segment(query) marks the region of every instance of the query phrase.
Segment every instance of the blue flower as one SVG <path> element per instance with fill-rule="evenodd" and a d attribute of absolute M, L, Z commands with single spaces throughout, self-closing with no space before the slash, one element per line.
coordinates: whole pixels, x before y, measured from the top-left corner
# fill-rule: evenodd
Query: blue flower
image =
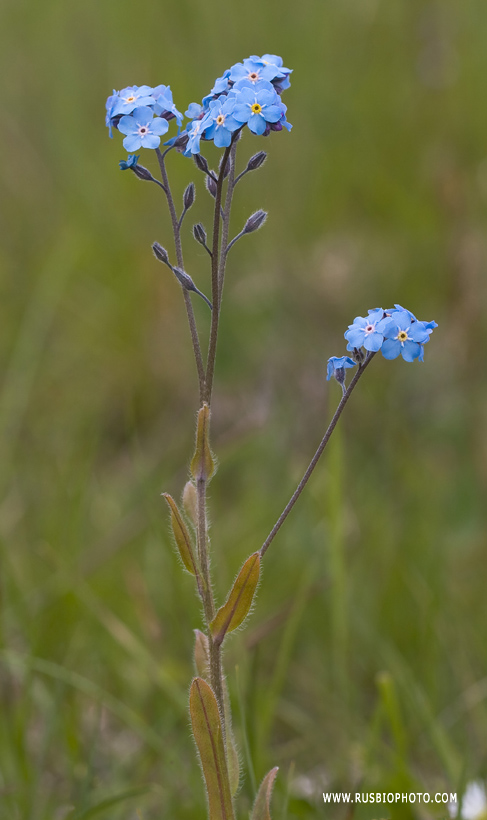
<path fill-rule="evenodd" d="M 265 54 L 262 58 L 254 55 L 244 60 L 243 63 L 236 63 L 230 70 L 230 74 L 229 79 L 233 82 L 238 82 L 242 80 L 246 80 L 254 84 L 262 80 L 272 82 L 276 80 L 280 82 L 285 80 L 291 70 L 282 67 L 282 59 L 276 55 Z"/>
<path fill-rule="evenodd" d="M 211 95 L 219 95 L 229 90 L 231 86 L 229 79 L 231 71 L 231 69 L 227 69 L 221 77 L 216 80 L 214 85 L 211 91 Z"/>
<path fill-rule="evenodd" d="M 235 97 L 222 96 L 210 102 L 208 116 L 210 123 L 205 132 L 205 139 L 209 140 L 213 139 L 216 146 L 220 148 L 229 146 L 231 142 L 233 132 L 241 127 L 241 123 L 236 120 L 232 114 L 235 104 Z"/>
<path fill-rule="evenodd" d="M 345 369 L 355 367 L 356 363 L 349 357 L 344 356 L 342 357 L 329 357 L 327 365 L 327 381 L 334 377 L 342 387 L 343 392 L 345 392 L 344 382 L 345 380 Z"/>
<path fill-rule="evenodd" d="M 204 134 L 205 129 L 211 124 L 211 119 L 207 116 L 205 116 L 201 119 L 195 120 L 187 126 L 188 136 L 189 137 L 184 154 L 187 157 L 200 152 L 200 141 Z"/>
<path fill-rule="evenodd" d="M 115 103 L 112 110 L 111 117 L 119 115 L 127 115 L 132 113 L 137 107 L 148 106 L 155 102 L 152 96 L 153 90 L 150 86 L 145 85 L 140 87 L 134 86 L 125 88 L 118 92 L 114 92 L 118 98 Z"/>
<path fill-rule="evenodd" d="M 185 113 L 185 116 L 190 119 L 193 120 L 199 117 L 204 112 L 203 106 L 193 101 L 188 107 Z"/>
<path fill-rule="evenodd" d="M 237 121 L 243 124 L 247 123 L 251 131 L 260 136 L 266 131 L 267 123 L 276 123 L 281 119 L 283 112 L 283 107 L 278 95 L 270 82 L 260 81 L 254 84 L 243 79 L 233 88 L 237 93 L 233 115 Z"/>
<path fill-rule="evenodd" d="M 169 125 L 166 119 L 158 117 L 154 118 L 152 109 L 146 106 L 134 109 L 133 116 L 123 116 L 118 124 L 118 128 L 123 134 L 127 135 L 123 141 L 123 145 L 128 152 L 134 151 L 142 147 L 152 149 L 158 148 L 160 141 L 160 136 L 167 132 Z"/>
<path fill-rule="evenodd" d="M 113 138 L 112 128 L 112 124 L 113 110 L 119 98 L 117 93 L 114 89 L 113 95 L 108 96 L 106 103 L 106 114 L 105 123 L 109 130 L 109 134 L 110 138 Z"/>
<path fill-rule="evenodd" d="M 381 348 L 381 352 L 386 359 L 394 359 L 401 355 L 405 361 L 410 362 L 423 359 L 423 345 L 429 341 L 429 337 L 433 329 L 432 325 L 437 323 L 428 323 L 417 321 L 409 311 L 402 309 L 396 309 L 383 321 L 382 326 L 384 337 L 384 341 Z"/>
<path fill-rule="evenodd" d="M 370 310 L 367 317 L 356 317 L 352 325 L 351 324 L 344 335 L 348 342 L 347 350 L 351 350 L 364 346 L 366 350 L 373 352 L 377 352 L 382 346 L 384 339 L 382 321 L 386 312 L 381 308 Z"/>
<path fill-rule="evenodd" d="M 153 101 L 153 109 L 155 114 L 168 120 L 174 118 L 175 116 L 178 126 L 181 126 L 183 119 L 183 115 L 177 110 L 173 101 L 172 90 L 171 92 L 170 86 L 160 85 L 153 89 L 152 93 Z"/>
<path fill-rule="evenodd" d="M 119 162 L 119 166 L 121 170 L 126 170 L 131 168 L 137 165 L 140 155 L 133 155 L 129 154 L 126 161 L 123 160 Z"/>

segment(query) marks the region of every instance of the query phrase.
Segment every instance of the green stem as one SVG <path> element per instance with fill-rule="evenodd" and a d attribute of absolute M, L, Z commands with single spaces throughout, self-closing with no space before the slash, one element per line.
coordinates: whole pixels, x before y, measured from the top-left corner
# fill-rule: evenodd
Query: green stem
<path fill-rule="evenodd" d="M 360 365 L 348 388 L 344 393 L 340 402 L 320 444 L 303 476 L 291 498 L 286 506 L 260 549 L 260 554 L 262 558 L 284 522 L 304 489 L 322 454 L 333 432 L 345 406 L 358 381 L 375 354 L 369 352 L 364 362 Z"/>

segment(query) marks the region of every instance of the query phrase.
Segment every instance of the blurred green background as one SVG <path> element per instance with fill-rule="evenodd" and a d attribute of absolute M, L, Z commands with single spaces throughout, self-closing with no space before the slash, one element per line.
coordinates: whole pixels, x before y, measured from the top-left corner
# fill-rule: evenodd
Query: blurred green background
<path fill-rule="evenodd" d="M 105 96 L 129 84 L 170 83 L 179 110 L 206 94 L 223 70 L 252 53 L 277 52 L 294 71 L 285 99 L 293 129 L 264 139 L 246 134 L 239 147 L 241 165 L 258 149 L 270 152 L 266 167 L 241 182 L 231 220 L 234 233 L 258 206 L 271 214 L 263 231 L 240 242 L 230 258 L 217 366 L 212 442 L 221 466 L 210 488 L 214 570 L 220 602 L 244 558 L 260 546 L 302 474 L 339 397 L 338 385 L 324 382 L 325 359 L 345 352 L 343 332 L 356 315 L 399 301 L 424 319 L 439 321 L 422 365 L 376 359 L 354 395 L 330 449 L 267 556 L 259 599 L 246 629 L 231 640 L 225 657 L 235 722 L 246 774 L 239 799 L 239 817 L 246 817 L 253 793 L 248 757 L 259 780 L 272 765 L 280 765 L 273 818 L 352 817 L 341 808 L 324 808 L 322 790 L 459 791 L 467 781 L 487 776 L 486 405 L 487 5 L 480 0 L 305 0 L 232 5 L 221 1 L 3 0 L 0 13 L 2 84 L 2 178 L 0 467 L 1 623 L 0 816 L 6 820 L 58 820 L 91 817 L 190 820 L 205 817 L 204 793 L 190 734 L 186 700 L 192 669 L 192 630 L 202 624 L 190 577 L 181 572 L 171 544 L 161 491 L 179 495 L 186 480 L 197 400 L 194 366 L 180 289 L 149 251 L 154 239 L 170 247 L 170 226 L 161 191 L 117 169 L 124 154 L 119 133 L 110 141 L 104 126 Z M 168 165 L 176 197 L 193 178 L 200 192 L 184 231 L 187 267 L 199 286 L 209 293 L 208 257 L 190 236 L 193 222 L 209 224 L 211 202 L 191 161 L 171 154 Z M 356 810 L 354 817 L 445 817 L 445 809 L 415 808 Z M 203 338 L 207 334 L 208 308 L 194 303 Z M 213 166 L 218 154 L 211 144 L 205 152 Z M 155 157 L 146 150 L 142 160 L 153 168 Z"/>

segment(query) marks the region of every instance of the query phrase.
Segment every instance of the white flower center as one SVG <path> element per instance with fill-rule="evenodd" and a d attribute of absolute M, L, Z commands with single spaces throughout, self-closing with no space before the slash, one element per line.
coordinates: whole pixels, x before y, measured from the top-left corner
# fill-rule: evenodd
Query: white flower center
<path fill-rule="evenodd" d="M 365 328 L 365 333 L 369 334 L 373 332 L 375 328 L 375 324 L 368 324 Z"/>

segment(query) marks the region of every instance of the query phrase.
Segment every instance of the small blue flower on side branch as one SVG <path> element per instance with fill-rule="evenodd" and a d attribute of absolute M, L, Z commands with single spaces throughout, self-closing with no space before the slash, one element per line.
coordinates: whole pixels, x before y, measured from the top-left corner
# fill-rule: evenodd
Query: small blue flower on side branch
<path fill-rule="evenodd" d="M 123 116 L 118 124 L 118 130 L 122 133 L 126 135 L 123 144 L 127 151 L 134 151 L 142 147 L 145 148 L 154 149 L 158 147 L 160 143 L 160 136 L 166 133 L 169 127 L 167 120 L 159 117 L 155 117 L 151 108 L 145 106 L 136 108 L 132 116 Z"/>
<path fill-rule="evenodd" d="M 342 387 L 343 392 L 345 392 L 345 369 L 355 367 L 356 363 L 349 357 L 344 356 L 342 357 L 337 357 L 333 356 L 328 359 L 327 368 L 327 380 L 334 378 Z"/>

